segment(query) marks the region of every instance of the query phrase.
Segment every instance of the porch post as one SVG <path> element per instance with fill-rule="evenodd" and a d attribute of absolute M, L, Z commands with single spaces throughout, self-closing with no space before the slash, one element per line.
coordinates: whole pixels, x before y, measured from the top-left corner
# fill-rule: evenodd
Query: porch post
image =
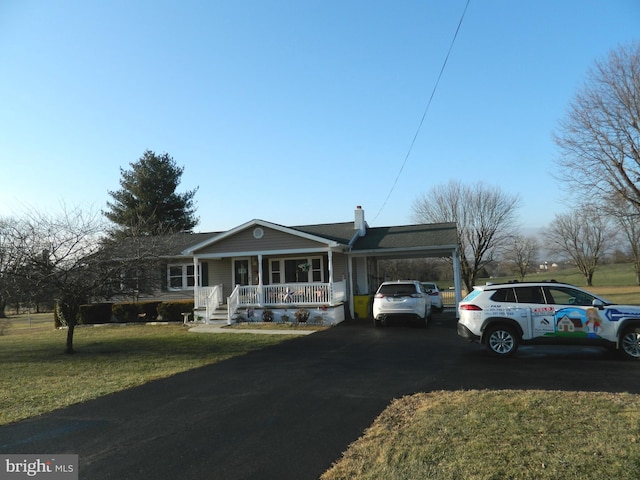
<path fill-rule="evenodd" d="M 353 257 L 349 254 L 347 263 L 348 273 L 348 279 L 349 283 L 348 286 L 349 292 L 348 296 L 349 304 L 349 311 L 351 319 L 355 318 L 354 300 L 353 289 Z"/>
<path fill-rule="evenodd" d="M 258 302 L 261 307 L 265 306 L 264 305 L 263 275 L 262 255 L 260 252 L 258 255 L 258 287 L 257 285 L 258 291 Z"/>
<path fill-rule="evenodd" d="M 202 283 L 201 274 L 199 268 L 199 262 L 198 258 L 194 255 L 193 259 L 194 267 L 194 274 L 195 278 L 194 287 L 194 308 L 198 308 L 202 306 L 198 304 L 198 299 L 200 298 L 199 291 Z"/>
<path fill-rule="evenodd" d="M 334 304 L 334 296 L 333 289 L 334 285 L 333 268 L 333 259 L 332 252 L 331 248 L 328 248 L 328 261 L 329 265 L 328 266 L 329 276 L 330 300 L 330 305 L 333 306 Z"/>

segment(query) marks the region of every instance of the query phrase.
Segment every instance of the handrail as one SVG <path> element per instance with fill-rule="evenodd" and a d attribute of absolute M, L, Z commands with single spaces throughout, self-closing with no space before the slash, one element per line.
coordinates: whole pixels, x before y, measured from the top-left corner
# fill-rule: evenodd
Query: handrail
<path fill-rule="evenodd" d="M 235 313 L 236 310 L 239 305 L 239 301 L 240 291 L 241 285 L 236 285 L 236 286 L 231 294 L 227 299 L 228 313 L 227 322 L 228 326 L 232 324 L 232 317 Z"/>
<path fill-rule="evenodd" d="M 219 308 L 222 303 L 223 285 L 219 284 L 212 287 L 208 293 L 206 299 L 205 307 L 206 317 L 207 323 L 215 310 Z"/>

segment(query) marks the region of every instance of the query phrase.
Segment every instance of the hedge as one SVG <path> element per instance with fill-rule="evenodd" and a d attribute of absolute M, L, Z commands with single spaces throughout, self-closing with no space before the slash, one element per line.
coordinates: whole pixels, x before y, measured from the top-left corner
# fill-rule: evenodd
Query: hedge
<path fill-rule="evenodd" d="M 124 302 L 113 304 L 112 311 L 113 315 L 117 318 L 118 322 L 123 323 L 156 321 L 158 314 L 158 308 L 162 302 L 158 301 L 149 301 L 147 302 Z"/>
<path fill-rule="evenodd" d="M 112 315 L 112 303 L 98 303 L 94 304 L 80 305 L 78 324 L 97 324 L 110 323 Z"/>
<path fill-rule="evenodd" d="M 170 301 L 162 302 L 158 307 L 158 313 L 162 318 L 163 321 L 178 322 L 183 320 L 182 313 L 184 312 L 188 312 L 192 313 L 194 308 L 194 300 L 177 300 L 175 301 Z"/>

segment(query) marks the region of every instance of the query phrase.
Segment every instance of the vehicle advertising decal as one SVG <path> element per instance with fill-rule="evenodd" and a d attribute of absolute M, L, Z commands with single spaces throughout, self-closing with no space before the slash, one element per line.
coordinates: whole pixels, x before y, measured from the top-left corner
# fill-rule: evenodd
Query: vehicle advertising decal
<path fill-rule="evenodd" d="M 593 307 L 584 308 L 568 307 L 557 311 L 554 317 L 556 329 L 555 333 L 545 335 L 564 336 L 582 338 L 599 338 L 602 333 L 603 325 L 597 308 Z"/>
<path fill-rule="evenodd" d="M 531 308 L 531 313 L 533 325 L 533 336 L 540 336 L 555 333 L 554 308 L 553 306 L 542 306 Z"/>
<path fill-rule="evenodd" d="M 605 314 L 606 318 L 610 321 L 614 322 L 618 321 L 622 318 L 631 317 L 636 317 L 640 316 L 640 308 L 636 311 L 629 311 L 625 312 L 614 308 L 607 308 Z"/>

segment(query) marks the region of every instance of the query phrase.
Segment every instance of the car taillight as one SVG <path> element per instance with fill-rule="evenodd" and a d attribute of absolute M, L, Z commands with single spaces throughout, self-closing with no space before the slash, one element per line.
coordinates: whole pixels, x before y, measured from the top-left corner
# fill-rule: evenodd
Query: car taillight
<path fill-rule="evenodd" d="M 459 309 L 461 310 L 472 311 L 480 311 L 483 309 L 482 308 L 476 305 L 470 304 L 466 304 L 464 305 L 460 305 Z"/>

